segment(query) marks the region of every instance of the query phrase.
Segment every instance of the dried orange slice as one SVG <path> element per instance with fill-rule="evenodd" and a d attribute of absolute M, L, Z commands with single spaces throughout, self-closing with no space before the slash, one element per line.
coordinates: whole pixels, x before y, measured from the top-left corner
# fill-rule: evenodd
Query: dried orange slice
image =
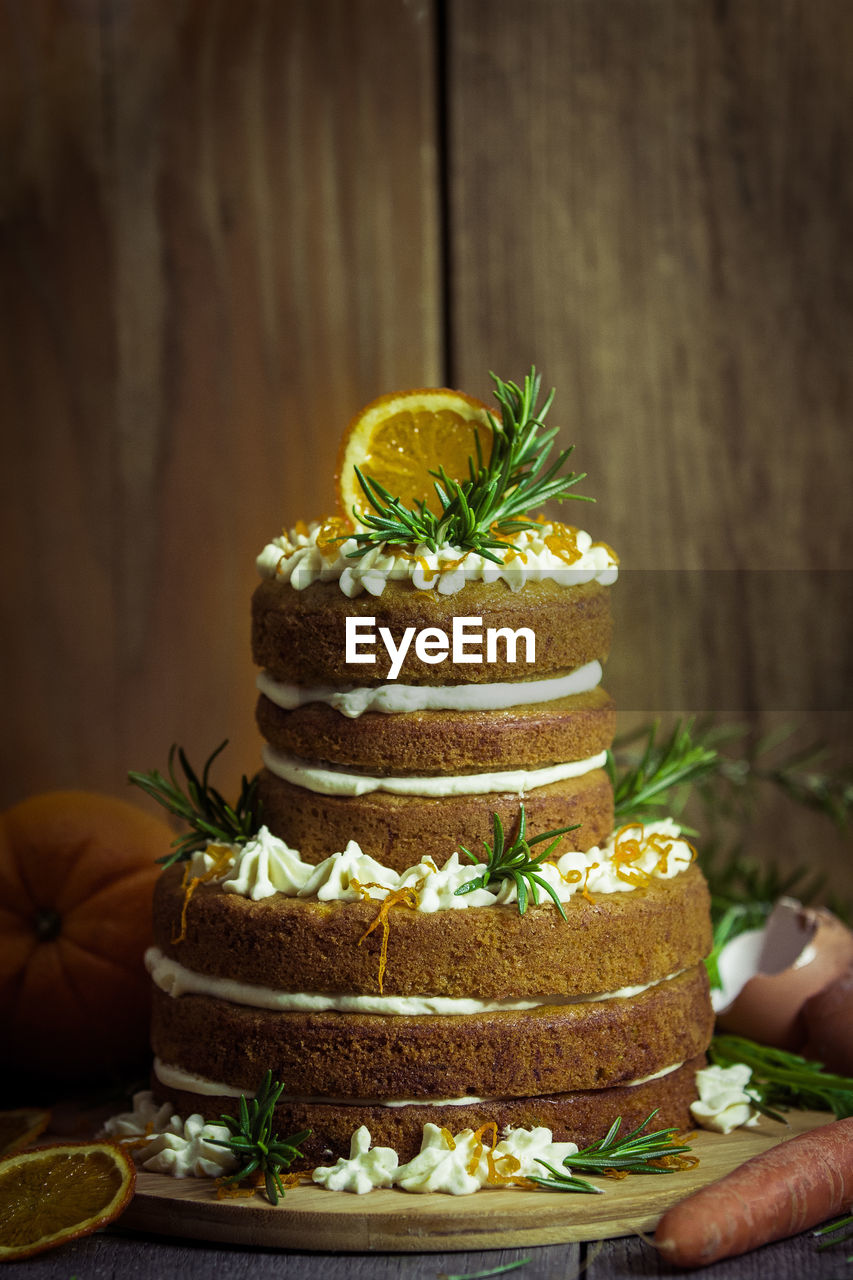
<path fill-rule="evenodd" d="M 0 1261 L 11 1261 L 27 1257 L 92 1232 L 112 1222 L 125 1209 L 133 1194 L 136 1174 L 132 1159 L 124 1150 L 110 1143 L 63 1143 L 18 1153 L 0 1160 Z"/>
<path fill-rule="evenodd" d="M 0 1157 L 12 1154 L 23 1149 L 32 1143 L 44 1132 L 50 1120 L 50 1112 L 42 1109 L 28 1108 L 20 1108 L 15 1110 L 0 1111 Z"/>
<path fill-rule="evenodd" d="M 340 445 L 336 482 L 341 513 L 351 517 L 353 508 L 370 510 L 354 470 L 356 466 L 411 508 L 416 500 L 424 501 L 435 514 L 442 512 L 430 473 L 442 465 L 450 478 L 460 480 L 468 477 L 468 457 L 476 457 L 475 435 L 479 439 L 484 461 L 489 461 L 492 433 L 485 404 L 461 392 L 444 388 L 429 388 L 390 393 L 371 402 L 352 419 Z"/>

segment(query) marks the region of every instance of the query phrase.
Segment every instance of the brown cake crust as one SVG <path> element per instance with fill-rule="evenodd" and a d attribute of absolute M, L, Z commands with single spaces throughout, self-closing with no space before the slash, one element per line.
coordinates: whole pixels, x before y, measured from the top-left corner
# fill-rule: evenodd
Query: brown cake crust
<path fill-rule="evenodd" d="M 327 762 L 373 775 L 449 775 L 493 768 L 526 768 L 589 758 L 611 745 L 615 729 L 615 706 L 607 693 L 600 687 L 589 692 L 549 702 L 491 711 L 464 711 L 437 710 L 391 714 L 368 712 L 357 718 L 348 718 L 324 703 L 311 703 L 287 712 L 262 694 L 257 702 L 256 719 L 262 736 L 278 750 L 307 760 Z"/>
<path fill-rule="evenodd" d="M 712 946 L 708 890 L 700 870 L 694 865 L 670 880 L 653 880 L 647 888 L 596 896 L 593 902 L 576 893 L 564 906 L 566 920 L 548 900 L 520 915 L 515 905 L 420 913 L 399 905 L 390 909 L 387 960 L 383 989 L 389 995 L 437 995 L 491 999 L 590 994 L 658 981 L 703 959 Z M 359 942 L 379 911 L 378 902 L 326 903 L 277 896 L 256 902 L 209 884 L 199 886 L 188 906 L 186 939 L 176 944 L 183 904 L 180 866 L 165 869 L 154 891 L 154 937 L 157 947 L 192 971 L 286 991 L 377 993 L 381 927 Z"/>
<path fill-rule="evenodd" d="M 249 1093 L 267 1068 L 289 1095 L 372 1099 L 449 1098 L 468 1096 L 522 1096 L 609 1087 L 644 1077 L 703 1052 L 711 1040 L 713 1020 L 704 963 L 630 997 L 467 1015 L 396 1015 L 284 1012 L 252 1008 L 203 995 L 170 996 L 155 988 L 151 1042 L 156 1056 L 165 1063 Z"/>
<path fill-rule="evenodd" d="M 516 592 L 503 583 L 470 582 L 452 596 L 417 589 L 408 582 L 388 581 L 380 598 L 365 594 L 349 600 L 336 582 L 315 582 L 302 591 L 274 578 L 262 580 L 252 598 L 252 652 L 255 663 L 278 680 L 305 687 L 379 684 L 387 680 L 391 662 L 379 637 L 379 627 L 388 627 L 396 645 L 407 628 L 438 628 L 451 636 L 454 617 L 481 617 L 483 627 L 533 628 L 536 638 L 536 665 L 526 665 L 522 645 L 515 663 L 508 662 L 503 643 L 498 646 L 498 662 L 453 663 L 450 657 L 433 665 L 418 659 L 412 643 L 397 677 L 401 683 L 436 685 L 482 683 L 561 673 L 596 659 L 603 661 L 609 652 L 612 627 L 608 589 L 594 582 L 569 587 L 551 580 L 529 582 Z M 374 617 L 377 640 L 374 664 L 345 664 L 345 621 L 347 617 Z"/>
<path fill-rule="evenodd" d="M 401 1164 L 410 1160 L 420 1151 L 423 1125 L 430 1122 L 455 1133 L 494 1122 L 500 1135 L 506 1128 L 550 1127 L 555 1142 L 574 1141 L 580 1148 L 604 1136 L 615 1120 L 621 1118 L 623 1135 L 644 1122 L 656 1110 L 652 1127 L 685 1130 L 693 1127 L 689 1107 L 696 1097 L 695 1072 L 705 1065 L 705 1055 L 699 1055 L 663 1077 L 632 1086 L 512 1099 L 497 1099 L 456 1106 L 420 1105 L 396 1108 L 356 1104 L 341 1105 L 295 1101 L 280 1102 L 274 1113 L 277 1132 L 288 1135 L 309 1127 L 312 1134 L 302 1147 L 306 1157 L 292 1168 L 310 1168 L 349 1156 L 351 1136 L 362 1125 L 368 1126 L 374 1146 L 390 1146 L 398 1152 Z M 237 1102 L 233 1097 L 200 1095 L 164 1086 L 154 1074 L 151 1087 L 157 1102 L 170 1101 L 176 1112 L 185 1116 L 197 1112 L 210 1120 L 237 1113 Z"/>
<path fill-rule="evenodd" d="M 481 853 L 484 840 L 492 841 L 494 812 L 498 813 L 506 831 L 515 831 L 523 798 L 529 836 L 579 823 L 557 848 L 556 856 L 573 849 L 584 851 L 606 840 L 613 828 L 613 791 L 607 774 L 600 768 L 582 776 L 532 789 L 521 798 L 515 793 L 431 797 L 401 796 L 377 791 L 360 797 L 325 796 L 284 781 L 263 768 L 258 779 L 258 794 L 263 822 L 277 835 L 299 851 L 303 860 L 317 864 L 355 840 L 366 854 L 400 872 L 429 856 L 441 867 L 461 845 Z"/>

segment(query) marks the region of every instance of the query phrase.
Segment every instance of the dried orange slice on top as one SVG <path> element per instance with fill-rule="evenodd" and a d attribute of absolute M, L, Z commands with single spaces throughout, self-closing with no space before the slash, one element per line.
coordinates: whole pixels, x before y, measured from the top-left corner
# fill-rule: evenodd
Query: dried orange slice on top
<path fill-rule="evenodd" d="M 111 1143 L 55 1144 L 15 1154 L 0 1161 L 0 1262 L 22 1259 L 92 1232 L 112 1222 L 125 1209 L 133 1194 L 136 1174 L 132 1159 L 128 1153 Z"/>
<path fill-rule="evenodd" d="M 481 402 L 461 392 L 440 387 L 391 393 L 372 401 L 352 419 L 341 442 L 336 480 L 338 499 L 342 513 L 351 517 L 354 506 L 357 510 L 371 510 L 355 473 L 356 466 L 410 508 L 421 500 L 437 515 L 442 511 L 430 472 L 442 466 L 449 477 L 460 481 L 468 478 L 468 457 L 477 458 L 475 438 L 479 438 L 483 461 L 489 462 L 492 434 L 487 407 Z"/>

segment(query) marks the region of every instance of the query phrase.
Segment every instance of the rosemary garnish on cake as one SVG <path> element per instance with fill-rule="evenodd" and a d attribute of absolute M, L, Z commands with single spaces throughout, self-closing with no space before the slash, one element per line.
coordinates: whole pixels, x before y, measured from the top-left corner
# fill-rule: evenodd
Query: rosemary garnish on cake
<path fill-rule="evenodd" d="M 254 1175 L 262 1175 L 267 1195 L 272 1205 L 277 1205 L 279 1196 L 284 1196 L 285 1192 L 280 1174 L 302 1155 L 300 1144 L 310 1136 L 311 1130 L 305 1130 L 282 1140 L 272 1129 L 274 1109 L 283 1090 L 283 1084 L 272 1081 L 272 1073 L 268 1070 L 256 1096 L 247 1105 L 246 1096 L 241 1093 L 238 1118 L 222 1115 L 221 1120 L 232 1135 L 227 1139 L 210 1139 L 211 1144 L 229 1149 L 240 1163 L 239 1170 L 223 1179 L 223 1185 L 230 1187 Z"/>
<path fill-rule="evenodd" d="M 701 742 L 694 741 L 692 734 L 693 721 L 677 722 L 668 738 L 662 743 L 657 742 L 658 724 L 654 724 L 648 729 L 645 747 L 638 762 L 617 776 L 614 754 L 608 749 L 606 766 L 614 791 L 614 817 L 623 822 L 629 818 L 641 821 L 655 818 L 661 808 L 671 803 L 673 791 L 680 787 L 687 787 L 719 767 L 720 758 L 717 751 Z"/>
<path fill-rule="evenodd" d="M 565 920 L 565 912 L 555 889 L 539 873 L 542 863 L 548 859 L 563 835 L 577 828 L 578 824 L 544 832 L 528 840 L 526 836 L 526 814 L 522 803 L 520 810 L 518 833 L 508 842 L 499 815 L 493 812 L 493 845 L 483 840 L 488 856 L 485 872 L 460 886 L 455 892 L 458 896 L 480 889 L 484 889 L 510 879 L 516 885 L 519 914 L 524 915 L 530 898 L 538 905 L 540 888 L 547 892 Z M 531 847 L 546 841 L 552 841 L 543 852 L 535 856 L 531 856 Z M 472 863 L 478 864 L 478 858 L 465 847 L 459 847 Z"/>
<path fill-rule="evenodd" d="M 172 852 L 159 860 L 165 866 L 189 859 L 195 851 L 204 850 L 210 841 L 225 844 L 245 844 L 260 827 L 260 811 L 257 796 L 257 776 L 250 780 L 243 776 L 240 793 L 235 804 L 231 806 L 208 780 L 212 763 L 227 745 L 226 739 L 209 756 L 199 777 L 190 764 L 184 750 L 174 743 L 169 752 L 167 777 L 155 769 L 146 773 L 133 771 L 128 774 L 129 781 L 140 788 L 165 809 L 188 825 L 190 829 L 172 841 Z M 175 765 L 176 755 L 184 776 L 182 782 L 177 775 Z"/>
<path fill-rule="evenodd" d="M 646 1174 L 664 1174 L 690 1167 L 697 1162 L 687 1155 L 691 1147 L 675 1143 L 677 1128 L 668 1128 L 652 1132 L 644 1132 L 656 1113 L 654 1110 L 639 1126 L 620 1139 L 618 1135 L 622 1118 L 615 1120 L 606 1136 L 563 1160 L 564 1171 L 558 1170 L 543 1160 L 537 1161 L 549 1171 L 550 1177 L 533 1176 L 531 1180 L 550 1190 L 573 1192 L 600 1193 L 603 1189 L 575 1176 L 573 1170 L 579 1170 L 600 1175 L 620 1176 L 627 1173 Z"/>
<path fill-rule="evenodd" d="M 539 408 L 541 378 L 533 367 L 521 386 L 491 374 L 501 417 L 487 413 L 493 436 L 489 458 L 485 461 L 479 436 L 474 432 L 474 456 L 468 457 L 468 478 L 461 481 L 449 477 L 442 465 L 430 472 L 441 509 L 440 515 L 431 511 L 424 500 L 414 499 L 411 507 L 356 465 L 357 478 L 371 511 L 353 510 L 359 527 L 351 536 L 358 545 L 351 555 L 358 558 L 380 544 L 425 546 L 434 552 L 442 545 L 451 545 L 464 552 L 474 552 L 496 563 L 503 563 L 497 551 L 512 547 L 506 538 L 539 523 L 527 514 L 551 500 L 560 502 L 568 498 L 594 502 L 589 496 L 569 492 L 586 474 L 563 470 L 574 446 L 563 449 L 549 466 L 548 461 L 559 428 L 545 429 L 544 421 L 554 398 L 553 388 Z"/>

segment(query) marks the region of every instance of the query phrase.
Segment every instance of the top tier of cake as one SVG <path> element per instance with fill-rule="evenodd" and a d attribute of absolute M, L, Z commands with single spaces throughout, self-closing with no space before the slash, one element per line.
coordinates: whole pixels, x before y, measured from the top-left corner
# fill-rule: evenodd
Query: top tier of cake
<path fill-rule="evenodd" d="M 581 531 L 546 523 L 516 536 L 501 565 L 450 548 L 434 553 L 390 553 L 384 549 L 353 562 L 351 544 L 332 522 L 276 539 L 258 558 L 262 578 L 251 603 L 253 659 L 262 669 L 257 719 L 266 742 L 260 788 L 265 822 L 309 859 L 319 861 L 355 839 L 367 854 L 400 869 L 429 854 L 441 866 L 460 845 L 477 848 L 490 836 L 495 812 L 509 830 L 516 826 L 523 801 L 531 834 L 577 824 L 561 848 L 589 849 L 607 838 L 613 823 L 612 788 L 602 765 L 615 728 L 614 706 L 600 683 L 611 640 L 609 586 L 616 576 L 615 555 Z"/>

